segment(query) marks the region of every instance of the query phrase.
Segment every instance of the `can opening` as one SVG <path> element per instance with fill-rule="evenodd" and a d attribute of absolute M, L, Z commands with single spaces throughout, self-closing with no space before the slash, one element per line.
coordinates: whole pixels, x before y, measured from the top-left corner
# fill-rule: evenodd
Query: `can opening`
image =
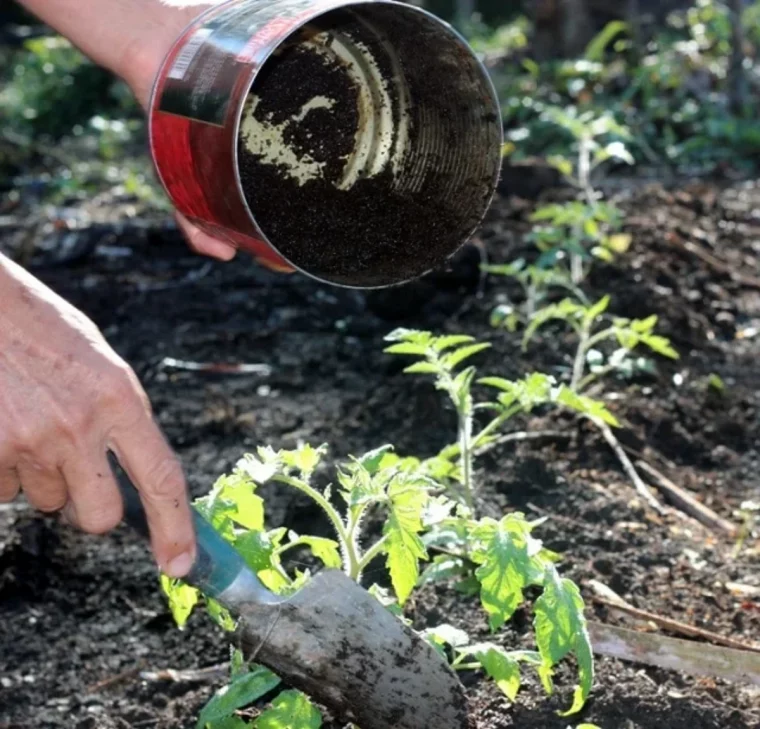
<path fill-rule="evenodd" d="M 405 5 L 359 3 L 323 14 L 298 30 L 276 49 L 255 77 L 242 111 L 238 144 L 238 166 L 242 190 L 253 219 L 267 241 L 296 268 L 332 284 L 369 288 L 382 287 L 413 279 L 441 264 L 460 247 L 478 225 L 490 201 L 498 175 L 502 134 L 496 98 L 486 73 L 461 38 L 433 16 Z"/>

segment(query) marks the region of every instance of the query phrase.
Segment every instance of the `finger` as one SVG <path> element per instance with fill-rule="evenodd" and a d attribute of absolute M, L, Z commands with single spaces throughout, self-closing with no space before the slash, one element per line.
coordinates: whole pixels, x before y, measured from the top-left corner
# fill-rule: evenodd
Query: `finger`
<path fill-rule="evenodd" d="M 62 470 L 68 487 L 68 501 L 63 510 L 66 519 L 83 531 L 93 534 L 104 534 L 117 527 L 123 517 L 123 502 L 114 477 L 106 458 L 105 451 L 99 454 L 94 448 L 89 458 L 81 458 L 65 464 Z"/>
<path fill-rule="evenodd" d="M 188 221 L 185 217 L 176 212 L 175 218 L 191 249 L 200 254 L 224 261 L 230 261 L 235 257 L 237 250 L 235 246 L 231 243 L 220 240 L 209 235 Z"/>
<path fill-rule="evenodd" d="M 0 503 L 7 503 L 12 501 L 18 496 L 21 485 L 18 473 L 15 468 L 4 468 L 0 470 Z"/>
<path fill-rule="evenodd" d="M 146 413 L 140 421 L 128 430 L 114 432 L 108 446 L 116 455 L 121 465 L 139 492 L 146 513 L 154 555 L 161 570 L 169 576 L 179 578 L 184 577 L 195 561 L 196 544 L 186 483 L 182 467 L 150 415 Z"/>
<path fill-rule="evenodd" d="M 20 484 L 29 503 L 35 508 L 43 512 L 54 512 L 59 510 L 67 503 L 67 492 L 66 483 L 60 470 L 56 467 L 45 466 L 37 462 L 24 460 L 18 463 L 16 468 Z"/>

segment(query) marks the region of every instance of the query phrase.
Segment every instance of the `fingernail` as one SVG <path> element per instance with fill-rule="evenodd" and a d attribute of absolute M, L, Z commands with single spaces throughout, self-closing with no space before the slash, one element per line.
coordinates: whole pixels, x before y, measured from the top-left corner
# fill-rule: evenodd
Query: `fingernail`
<path fill-rule="evenodd" d="M 190 552 L 185 552 L 171 560 L 164 571 L 168 576 L 174 578 L 182 578 L 188 573 L 194 562 L 194 555 Z"/>

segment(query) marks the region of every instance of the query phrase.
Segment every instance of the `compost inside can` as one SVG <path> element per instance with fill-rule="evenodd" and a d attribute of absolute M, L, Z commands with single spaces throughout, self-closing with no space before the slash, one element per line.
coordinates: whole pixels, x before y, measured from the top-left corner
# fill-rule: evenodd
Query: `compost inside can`
<path fill-rule="evenodd" d="M 404 28 L 397 25 L 398 38 L 387 39 L 394 25 L 375 35 L 349 15 L 333 14 L 328 22 L 303 29 L 274 53 L 261 68 L 251 88 L 242 114 L 238 146 L 238 166 L 242 190 L 256 224 L 270 243 L 296 267 L 323 280 L 339 284 L 372 288 L 414 278 L 442 263 L 459 247 L 478 219 L 493 182 L 493 168 L 486 168 L 475 181 L 467 164 L 458 172 L 451 164 L 459 149 L 467 146 L 452 133 L 471 124 L 472 110 L 465 104 L 452 109 L 442 73 L 428 73 L 423 64 L 410 70 L 409 59 L 419 48 L 394 56 L 388 49 L 404 48 Z M 479 117 L 480 124 L 493 124 L 496 119 Z"/>

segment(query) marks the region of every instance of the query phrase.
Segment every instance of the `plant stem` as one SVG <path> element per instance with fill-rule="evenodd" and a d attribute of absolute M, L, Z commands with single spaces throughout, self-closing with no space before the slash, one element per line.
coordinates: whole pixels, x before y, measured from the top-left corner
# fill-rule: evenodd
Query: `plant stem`
<path fill-rule="evenodd" d="M 350 576 L 357 574 L 359 561 L 355 545 L 340 516 L 335 508 L 319 491 L 307 483 L 298 479 L 281 475 L 275 475 L 273 480 L 295 488 L 305 494 L 321 507 L 334 527 L 344 555 L 344 570 Z"/>
<path fill-rule="evenodd" d="M 384 536 L 375 543 L 375 544 L 366 551 L 362 557 L 358 565 L 359 573 L 355 579 L 358 579 L 363 571 L 371 562 L 374 559 L 383 551 L 388 536 Z"/>
<path fill-rule="evenodd" d="M 586 356 L 590 339 L 589 325 L 584 323 L 579 332 L 580 339 L 579 340 L 574 360 L 570 388 L 572 391 L 578 393 L 580 384 L 583 380 L 585 367 Z"/>
<path fill-rule="evenodd" d="M 464 487 L 464 496 L 467 507 L 474 512 L 474 486 L 472 482 L 473 459 L 472 448 L 472 415 L 468 412 L 459 412 L 459 439 L 462 468 L 462 476 Z"/>

